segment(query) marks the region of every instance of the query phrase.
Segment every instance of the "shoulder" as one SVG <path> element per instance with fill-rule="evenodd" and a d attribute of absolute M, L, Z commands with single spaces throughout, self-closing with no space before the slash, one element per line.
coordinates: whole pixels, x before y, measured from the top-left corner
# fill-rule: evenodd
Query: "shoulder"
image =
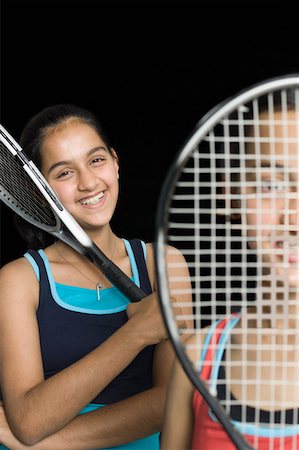
<path fill-rule="evenodd" d="M 3 298 L 7 295 L 11 293 L 15 293 L 19 292 L 19 294 L 25 297 L 27 292 L 31 293 L 34 288 L 38 289 L 38 281 L 31 265 L 26 258 L 22 257 L 8 263 L 1 268 L 0 273 L 0 289 Z"/>
<path fill-rule="evenodd" d="M 25 257 L 21 257 L 10 262 L 3 266 L 0 271 L 0 275 L 2 279 L 10 278 L 12 277 L 16 278 L 16 275 L 21 276 L 25 275 L 31 277 L 29 276 L 34 276 L 34 273 L 31 266 Z"/>
<path fill-rule="evenodd" d="M 181 261 L 185 261 L 185 259 L 183 255 L 180 250 L 173 246 L 169 245 L 165 245 L 165 249 L 167 260 L 168 258 L 173 259 L 180 259 Z M 155 249 L 154 248 L 154 243 L 150 242 L 151 243 L 146 243 L 147 254 L 154 258 Z"/>
<path fill-rule="evenodd" d="M 200 333 L 195 332 L 184 339 L 184 344 L 186 352 L 186 354 L 191 362 L 195 365 L 199 360 L 203 347 L 204 340 L 206 335 L 206 329 L 203 329 Z"/>
<path fill-rule="evenodd" d="M 175 247 L 168 245 L 166 247 L 166 257 L 168 264 L 172 263 L 173 265 L 174 263 L 177 268 L 185 269 L 187 268 L 187 264 L 184 256 L 181 252 L 180 250 Z"/>
<path fill-rule="evenodd" d="M 154 248 L 153 243 L 149 242 L 147 242 L 146 244 L 145 242 L 146 252 L 147 258 L 151 258 L 153 261 L 154 257 Z"/>

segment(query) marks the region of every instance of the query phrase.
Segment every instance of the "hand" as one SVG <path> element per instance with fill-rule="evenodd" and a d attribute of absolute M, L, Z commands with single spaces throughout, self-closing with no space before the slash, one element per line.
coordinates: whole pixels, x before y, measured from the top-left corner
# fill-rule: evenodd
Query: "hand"
<path fill-rule="evenodd" d="M 127 310 L 129 321 L 134 321 L 135 331 L 144 337 L 146 345 L 156 344 L 164 340 L 168 339 L 168 335 L 160 307 L 157 294 L 153 293 L 139 302 L 129 304 Z M 184 329 L 186 326 L 184 321 L 178 325 Z"/>
<path fill-rule="evenodd" d="M 153 293 L 140 301 L 129 304 L 127 308 L 127 313 L 130 323 L 134 324 L 134 330 L 140 338 L 142 336 L 145 340 L 145 345 L 156 344 L 168 338 L 168 336 L 158 301 L 157 294 Z"/>

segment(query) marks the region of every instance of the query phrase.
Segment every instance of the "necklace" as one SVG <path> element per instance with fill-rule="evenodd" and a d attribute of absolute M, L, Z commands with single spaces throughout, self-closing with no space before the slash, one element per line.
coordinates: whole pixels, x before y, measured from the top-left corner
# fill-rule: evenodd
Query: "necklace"
<path fill-rule="evenodd" d="M 91 279 L 80 270 L 73 264 L 67 259 L 65 257 L 59 250 L 57 246 L 57 242 L 59 241 L 56 241 L 55 244 L 55 249 L 59 256 L 68 264 L 74 268 L 74 269 L 88 280 L 91 282 L 96 285 L 97 296 L 97 300 L 100 301 L 101 299 L 101 294 L 100 290 L 104 287 L 103 286 L 100 282 L 95 283 L 95 281 Z M 114 245 L 113 250 L 111 254 L 110 259 L 112 261 L 116 248 L 116 243 L 117 239 L 114 238 Z"/>

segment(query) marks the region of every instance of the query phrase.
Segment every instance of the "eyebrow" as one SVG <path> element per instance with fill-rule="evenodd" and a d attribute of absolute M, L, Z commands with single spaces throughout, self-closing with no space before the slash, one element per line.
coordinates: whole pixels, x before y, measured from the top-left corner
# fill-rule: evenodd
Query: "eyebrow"
<path fill-rule="evenodd" d="M 58 161 L 58 162 L 51 165 L 48 170 L 48 175 L 54 170 L 58 167 L 66 165 L 68 165 L 73 161 L 71 160 L 61 160 L 63 161 Z M 88 157 L 100 150 L 105 150 L 103 151 L 109 152 L 109 150 L 105 147 L 101 146 L 97 146 L 89 150 L 86 155 Z"/>
<path fill-rule="evenodd" d="M 271 160 L 264 160 L 258 161 L 255 159 L 249 159 L 249 162 L 253 161 L 257 164 L 252 166 L 249 165 L 248 167 L 256 168 L 265 168 L 282 170 L 282 171 L 286 169 L 286 166 L 283 164 L 278 163 L 274 161 L 274 162 L 269 161 Z"/>
<path fill-rule="evenodd" d="M 260 167 L 263 168 L 274 168 L 272 167 L 283 170 L 284 168 L 285 170 L 285 165 L 281 164 L 274 162 L 276 163 L 271 163 L 271 161 L 261 161 Z"/>

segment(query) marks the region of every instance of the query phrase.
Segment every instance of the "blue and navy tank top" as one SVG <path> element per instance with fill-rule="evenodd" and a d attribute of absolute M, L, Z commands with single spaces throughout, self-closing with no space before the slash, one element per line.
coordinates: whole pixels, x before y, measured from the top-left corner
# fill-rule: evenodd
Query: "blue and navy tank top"
<path fill-rule="evenodd" d="M 93 350 L 100 345 L 128 320 L 126 310 L 130 301 L 116 288 L 112 287 L 101 290 L 101 297 L 98 301 L 96 290 L 66 285 L 55 282 L 47 257 L 43 250 L 34 251 L 30 250 L 24 255 L 32 265 L 39 280 L 39 303 L 37 314 L 44 371 L 46 379 L 61 371 Z M 154 346 L 148 346 L 103 390 L 86 407 L 81 414 L 127 398 L 152 387 L 152 367 Z M 152 291 L 145 262 L 146 250 L 144 241 L 136 240 L 123 240 L 129 257 L 134 281 L 148 296 Z M 113 447 L 119 449 L 154 450 L 159 449 L 159 432 L 151 436 L 122 446 Z"/>

